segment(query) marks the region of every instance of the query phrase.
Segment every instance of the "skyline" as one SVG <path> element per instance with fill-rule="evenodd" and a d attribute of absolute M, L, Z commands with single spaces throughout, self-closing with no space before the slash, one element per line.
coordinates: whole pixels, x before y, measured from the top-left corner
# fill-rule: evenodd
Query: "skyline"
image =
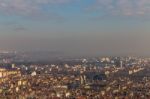
<path fill-rule="evenodd" d="M 19 50 L 41 50 L 60 51 L 65 53 L 69 55 L 93 55 L 97 54 L 102 55 L 122 55 L 126 54 L 145 55 L 150 55 L 150 46 L 146 43 L 150 42 L 149 35 L 150 27 L 150 18 L 149 20 L 150 12 L 150 0 L 12 0 L 0 0 L 0 45 L 0 49 Z"/>

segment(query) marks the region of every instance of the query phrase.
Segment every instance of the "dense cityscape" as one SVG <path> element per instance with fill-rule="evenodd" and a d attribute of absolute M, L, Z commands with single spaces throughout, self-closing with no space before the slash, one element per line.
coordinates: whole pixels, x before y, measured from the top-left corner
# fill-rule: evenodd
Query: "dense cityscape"
<path fill-rule="evenodd" d="M 150 42 L 150 0 L 0 0 L 0 99 L 150 99 L 150 47 L 148 43 Z"/>
<path fill-rule="evenodd" d="M 57 59 L 53 62 L 54 61 L 48 62 L 26 62 L 22 57 L 18 56 L 18 52 L 4 52 L 0 54 L 0 99 L 150 99 L 150 58 L 138 57 L 131 56 L 121 57 L 106 57 L 84 58 L 64 59 L 59 60 Z M 20 57 L 21 61 L 17 61 L 15 57 Z"/>

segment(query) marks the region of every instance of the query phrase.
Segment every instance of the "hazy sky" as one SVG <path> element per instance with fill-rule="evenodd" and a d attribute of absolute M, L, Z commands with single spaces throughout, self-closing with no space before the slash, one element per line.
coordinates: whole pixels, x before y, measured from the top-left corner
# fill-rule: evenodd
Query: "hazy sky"
<path fill-rule="evenodd" d="M 93 55 L 97 54 L 102 55 L 125 55 L 129 54 L 150 55 L 150 44 L 149 46 L 150 38 L 150 0 L 0 0 L 0 49 L 17 50 L 41 50 L 60 51 L 64 52 L 69 55 Z"/>

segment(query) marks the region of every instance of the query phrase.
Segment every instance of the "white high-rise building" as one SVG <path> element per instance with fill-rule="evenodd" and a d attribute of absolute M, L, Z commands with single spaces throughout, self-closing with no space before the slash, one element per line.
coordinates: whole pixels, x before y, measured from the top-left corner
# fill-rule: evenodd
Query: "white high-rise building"
<path fill-rule="evenodd" d="M 123 68 L 123 61 L 120 61 L 120 68 Z"/>

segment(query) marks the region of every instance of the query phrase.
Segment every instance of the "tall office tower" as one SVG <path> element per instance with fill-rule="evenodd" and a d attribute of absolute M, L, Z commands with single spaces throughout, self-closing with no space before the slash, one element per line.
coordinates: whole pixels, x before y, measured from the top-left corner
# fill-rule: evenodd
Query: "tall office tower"
<path fill-rule="evenodd" d="M 15 68 L 15 64 L 11 64 L 13 65 L 10 67 Z"/>
<path fill-rule="evenodd" d="M 123 68 L 123 61 L 120 61 L 120 68 Z"/>

